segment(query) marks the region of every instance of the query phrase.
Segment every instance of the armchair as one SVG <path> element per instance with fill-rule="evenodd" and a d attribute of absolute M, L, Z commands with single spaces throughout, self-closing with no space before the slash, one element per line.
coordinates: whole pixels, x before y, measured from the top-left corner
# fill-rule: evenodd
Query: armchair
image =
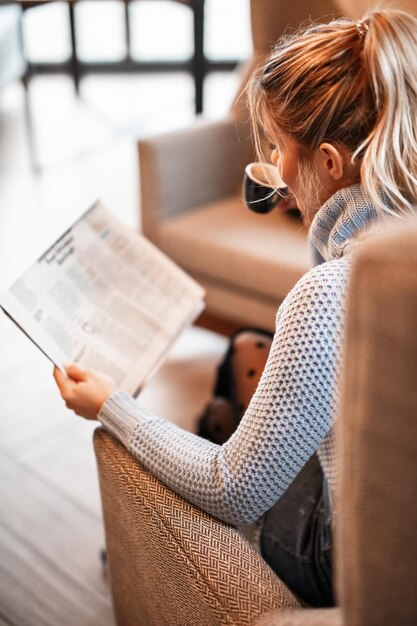
<path fill-rule="evenodd" d="M 237 530 L 204 513 L 164 486 L 144 468 L 117 442 L 101 428 L 95 432 L 94 441 L 98 464 L 106 533 L 111 585 L 118 626 L 207 626 L 212 625 L 303 626 L 413 626 L 417 621 L 417 507 L 415 495 L 417 491 L 417 387 L 415 383 L 417 366 L 417 225 L 415 221 L 391 232 L 380 234 L 363 246 L 354 263 L 348 311 L 342 402 L 339 421 L 340 490 L 338 500 L 338 523 L 336 541 L 336 577 L 339 607 L 332 609 L 300 608 L 300 602 L 275 575 Z M 171 397 L 168 404 L 184 407 L 184 394 L 177 389 L 177 402 Z M 195 344 L 194 355 L 187 372 L 191 379 L 195 373 Z M 186 367 L 182 361 L 183 388 L 188 390 Z M 164 388 L 158 388 L 158 399 L 164 395 Z"/>
<path fill-rule="evenodd" d="M 241 325 L 260 325 L 273 331 L 277 307 L 294 284 L 309 267 L 309 257 L 305 230 L 300 222 L 289 216 L 275 213 L 261 217 L 251 214 L 244 206 L 240 191 L 244 166 L 254 159 L 253 147 L 249 138 L 248 115 L 244 102 L 238 96 L 232 111 L 226 118 L 215 122 L 199 121 L 190 128 L 140 140 L 138 144 L 141 188 L 142 225 L 144 233 L 207 289 L 207 312 L 215 317 L 232 320 Z M 239 94 L 252 71 L 269 53 L 272 45 L 287 27 L 295 27 L 306 18 L 329 19 L 334 11 L 333 0 L 311 0 L 307 11 L 302 3 L 286 3 L 267 0 L 251 0 L 251 18 L 254 54 L 242 69 L 242 80 Z"/>

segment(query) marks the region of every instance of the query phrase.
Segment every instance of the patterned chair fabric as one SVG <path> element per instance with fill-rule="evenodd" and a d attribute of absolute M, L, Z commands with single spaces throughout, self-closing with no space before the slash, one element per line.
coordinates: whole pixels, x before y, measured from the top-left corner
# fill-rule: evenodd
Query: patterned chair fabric
<path fill-rule="evenodd" d="M 280 610 L 275 609 L 267 613 L 256 622 L 256 626 L 342 626 L 342 611 L 338 608 L 332 609 L 286 609 Z"/>
<path fill-rule="evenodd" d="M 164 486 L 131 456 L 123 446 L 102 429 L 95 431 L 94 443 L 97 457 L 103 506 L 112 592 L 118 626 L 184 626 L 251 625 L 263 613 L 277 607 L 298 607 L 298 602 L 238 531 L 203 512 Z"/>

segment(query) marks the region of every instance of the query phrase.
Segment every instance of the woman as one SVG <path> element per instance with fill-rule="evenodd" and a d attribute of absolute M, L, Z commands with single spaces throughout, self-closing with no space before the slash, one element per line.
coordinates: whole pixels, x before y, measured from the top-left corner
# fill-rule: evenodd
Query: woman
<path fill-rule="evenodd" d="M 255 141 L 261 158 L 265 143 L 272 143 L 272 158 L 301 211 L 320 264 L 307 273 L 290 292 L 278 311 L 274 336 L 264 370 L 237 429 L 222 446 L 185 431 L 149 413 L 124 392 L 117 392 L 112 381 L 99 373 L 68 366 L 68 378 L 55 369 L 54 376 L 68 407 L 88 419 L 97 419 L 164 483 L 208 512 L 232 524 L 248 524 L 263 516 L 260 543 L 262 554 L 281 579 L 305 600 L 314 605 L 329 605 L 333 601 L 331 576 L 332 526 L 337 519 L 332 496 L 336 483 L 333 430 L 339 397 L 339 380 L 342 356 L 345 301 L 352 256 L 371 227 L 387 219 L 395 220 L 412 212 L 417 202 L 417 20 L 403 13 L 394 11 L 375 11 L 359 22 L 338 20 L 326 25 L 315 25 L 282 40 L 248 86 Z M 248 390 L 235 369 L 235 385 L 243 396 Z"/>

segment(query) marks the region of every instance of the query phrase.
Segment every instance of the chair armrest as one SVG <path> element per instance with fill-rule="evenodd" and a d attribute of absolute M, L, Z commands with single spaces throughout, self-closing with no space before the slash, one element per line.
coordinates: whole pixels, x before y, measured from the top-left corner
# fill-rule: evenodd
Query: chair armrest
<path fill-rule="evenodd" d="M 297 601 L 257 553 L 237 530 L 203 512 L 166 487 L 148 471 L 117 441 L 101 427 L 95 431 L 94 442 L 98 466 L 105 526 L 110 576 L 116 618 L 119 625 L 143 623 L 149 626 L 197 624 L 211 625 L 228 624 L 250 625 L 263 613 L 275 608 L 299 607 Z"/>
<path fill-rule="evenodd" d="M 223 120 L 212 122 L 198 122 L 189 128 L 142 140 L 138 143 L 139 157 L 143 233 L 152 238 L 152 232 L 160 220 L 214 201 L 223 197 L 237 192 L 241 183 L 244 167 L 252 158 L 252 145 L 248 138 L 248 130 L 245 126 L 240 137 L 234 118 L 231 116 Z"/>

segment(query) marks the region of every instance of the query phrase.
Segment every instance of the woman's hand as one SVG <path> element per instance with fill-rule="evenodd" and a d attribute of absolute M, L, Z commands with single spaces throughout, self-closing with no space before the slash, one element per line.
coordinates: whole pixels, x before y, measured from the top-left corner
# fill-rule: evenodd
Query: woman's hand
<path fill-rule="evenodd" d="M 78 415 L 91 420 L 95 420 L 102 405 L 117 389 L 115 384 L 112 378 L 99 372 L 92 370 L 84 370 L 73 363 L 65 367 L 68 377 L 55 367 L 53 374 L 61 395 L 64 400 L 67 407 L 72 410 Z"/>

